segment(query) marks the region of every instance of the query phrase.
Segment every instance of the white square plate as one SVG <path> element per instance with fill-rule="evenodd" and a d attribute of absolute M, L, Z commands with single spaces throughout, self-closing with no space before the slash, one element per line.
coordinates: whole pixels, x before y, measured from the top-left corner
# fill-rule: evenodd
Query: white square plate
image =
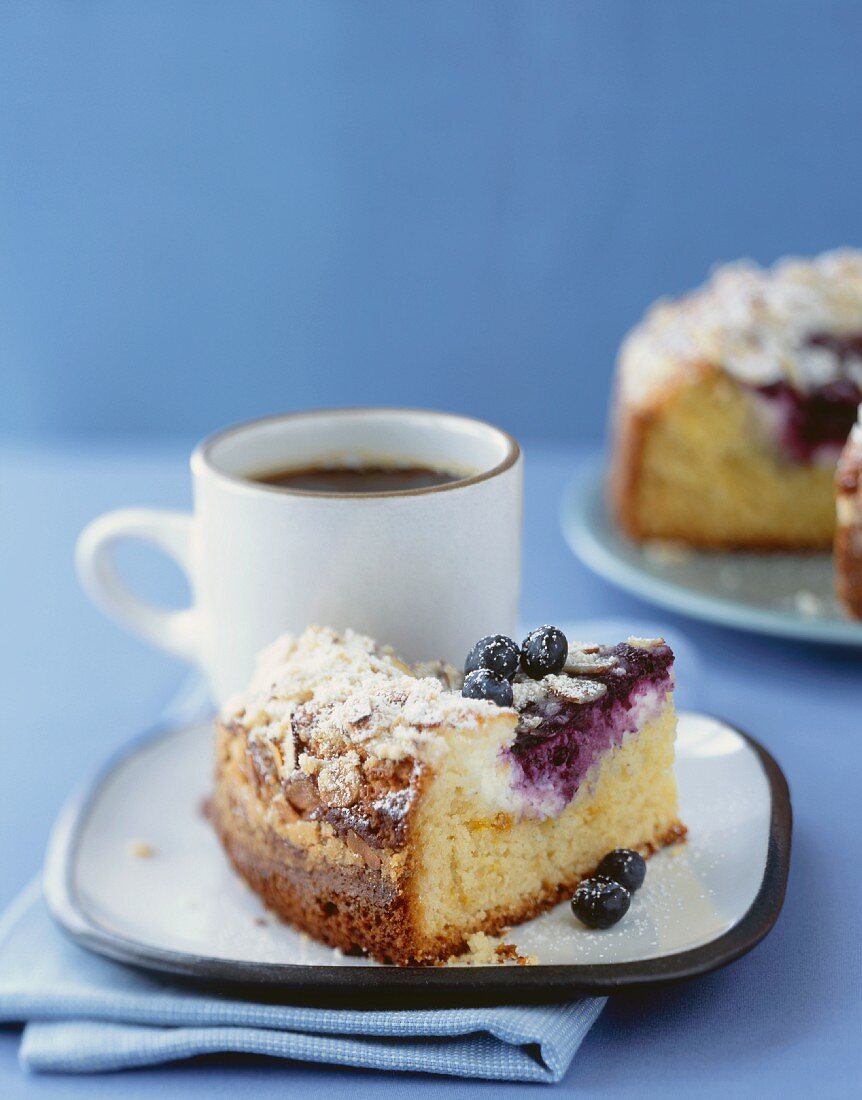
<path fill-rule="evenodd" d="M 600 992 L 699 975 L 730 962 L 752 948 L 772 928 L 783 902 L 790 856 L 791 812 L 787 784 L 775 761 L 755 741 L 714 717 L 684 712 L 680 715 L 677 760 L 682 818 L 690 828 L 688 842 L 664 850 L 649 861 L 647 878 L 623 921 L 606 932 L 587 931 L 574 919 L 567 903 L 512 930 L 508 938 L 522 953 L 538 956 L 539 966 L 404 968 L 385 966 L 317 944 L 271 915 L 232 870 L 202 810 L 212 776 L 212 735 L 210 722 L 156 731 L 126 749 L 64 810 L 51 838 L 43 883 L 50 910 L 63 928 L 85 948 L 134 965 L 220 983 L 270 986 L 269 995 L 302 991 L 318 997 L 391 993 L 408 1000 L 472 994 L 513 999 L 554 998 L 580 992 Z M 137 840 L 152 846 L 152 858 L 137 858 L 130 849 Z"/>

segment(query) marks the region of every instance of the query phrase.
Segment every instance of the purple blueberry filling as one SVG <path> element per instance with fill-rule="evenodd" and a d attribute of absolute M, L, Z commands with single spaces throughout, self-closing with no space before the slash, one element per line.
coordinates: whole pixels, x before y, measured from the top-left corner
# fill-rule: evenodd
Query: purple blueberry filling
<path fill-rule="evenodd" d="M 792 460 L 802 463 L 810 463 L 821 449 L 828 448 L 837 451 L 844 444 L 856 418 L 856 409 L 862 398 L 862 392 L 854 382 L 845 379 L 829 383 L 814 391 L 802 394 L 784 381 L 758 388 L 758 393 L 773 404 L 780 412 L 780 442 Z"/>
<path fill-rule="evenodd" d="M 611 748 L 619 746 L 626 734 L 634 732 L 643 718 L 643 709 L 636 704 L 657 700 L 657 709 L 664 703 L 664 692 L 672 686 L 673 652 L 664 643 L 647 649 L 624 644 L 601 648 L 599 655 L 616 657 L 616 663 L 605 671 L 589 673 L 588 679 L 604 684 L 607 691 L 594 702 L 576 703 L 551 694 L 538 702 L 528 704 L 522 711 L 519 731 L 509 751 L 515 773 L 514 787 L 539 811 L 559 812 L 575 795 L 596 761 Z M 539 719 L 541 724 L 533 725 L 533 719 Z"/>
<path fill-rule="evenodd" d="M 856 418 L 856 409 L 862 399 L 862 388 L 846 374 L 849 359 L 862 359 L 862 333 L 844 337 L 815 334 L 808 339 L 808 346 L 826 348 L 839 359 L 840 377 L 808 392 L 799 391 L 784 380 L 756 388 L 759 395 L 779 412 L 780 441 L 787 454 L 796 462 L 810 463 L 822 449 L 839 450 L 846 440 Z"/>

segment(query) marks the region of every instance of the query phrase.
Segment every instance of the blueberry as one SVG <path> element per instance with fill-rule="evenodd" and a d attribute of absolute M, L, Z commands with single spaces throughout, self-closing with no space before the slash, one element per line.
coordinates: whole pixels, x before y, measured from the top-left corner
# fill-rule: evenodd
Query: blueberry
<path fill-rule="evenodd" d="M 575 890 L 571 903 L 573 914 L 586 926 L 593 929 L 606 929 L 616 924 L 628 911 L 631 900 L 630 892 L 616 882 L 595 878 L 583 880 Z"/>
<path fill-rule="evenodd" d="M 637 891 L 643 883 L 646 875 L 646 863 L 644 859 L 637 851 L 621 848 L 610 852 L 601 861 L 596 872 L 597 877 L 617 882 L 631 892 Z"/>
<path fill-rule="evenodd" d="M 549 674 L 559 672 L 564 666 L 568 653 L 567 639 L 560 629 L 550 626 L 542 626 L 529 634 L 522 644 L 520 662 L 525 673 L 533 679 L 540 679 Z"/>
<path fill-rule="evenodd" d="M 464 668 L 466 674 L 482 668 L 495 672 L 506 679 L 511 679 L 518 669 L 520 654 L 517 644 L 509 637 L 502 635 L 488 635 L 474 645 L 467 657 Z"/>
<path fill-rule="evenodd" d="M 462 696 L 468 698 L 489 700 L 502 707 L 512 706 L 513 694 L 512 685 L 503 677 L 498 674 L 487 669 L 476 669 L 466 676 L 462 690 Z"/>

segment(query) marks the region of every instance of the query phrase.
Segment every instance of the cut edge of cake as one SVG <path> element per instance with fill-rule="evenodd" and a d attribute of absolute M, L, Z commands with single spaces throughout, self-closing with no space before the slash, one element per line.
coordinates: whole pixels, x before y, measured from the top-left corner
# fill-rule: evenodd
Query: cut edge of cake
<path fill-rule="evenodd" d="M 834 547 L 834 557 L 836 592 L 840 603 L 851 617 L 862 620 L 862 406 L 860 404 L 856 424 L 852 430 L 840 457 L 835 478 L 836 533 Z"/>
<path fill-rule="evenodd" d="M 665 540 L 709 549 L 820 550 L 831 548 L 835 526 L 833 491 L 834 468 L 829 464 L 789 464 L 769 437 L 756 399 L 720 369 L 702 363 L 677 387 L 666 391 L 647 409 L 632 409 L 617 403 L 612 431 L 613 441 L 608 490 L 611 509 L 624 532 L 636 541 Z"/>

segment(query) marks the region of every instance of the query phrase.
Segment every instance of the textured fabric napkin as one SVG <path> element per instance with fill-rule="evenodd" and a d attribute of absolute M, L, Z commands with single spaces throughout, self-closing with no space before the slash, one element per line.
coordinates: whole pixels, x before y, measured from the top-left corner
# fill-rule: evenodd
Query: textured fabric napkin
<path fill-rule="evenodd" d="M 556 1082 L 563 1077 L 586 1034 L 604 1006 L 605 998 L 586 998 L 559 1005 L 388 1011 L 310 1008 L 228 999 L 110 961 L 76 946 L 55 925 L 44 904 L 38 883 L 33 883 L 0 919 L 0 1023 L 24 1023 L 20 1057 L 24 1067 L 35 1072 L 86 1073 L 121 1070 L 221 1052 L 259 1054 L 294 1060 L 386 1070 L 422 1072 L 505 1080 Z M 202 678 L 192 673 L 163 713 L 161 719 L 179 725 L 203 719 L 211 708 Z"/>
<path fill-rule="evenodd" d="M 371 1069 L 423 1072 L 506 1080 L 556 1082 L 564 1075 L 583 1039 L 605 1003 L 603 998 L 586 998 L 562 1005 L 390 1011 L 369 1011 L 283 1006 L 214 996 L 98 957 L 73 944 L 56 928 L 44 904 L 37 883 L 19 897 L 0 922 L 0 1023 L 25 1023 L 20 1055 L 23 1066 L 37 1072 L 84 1073 L 120 1070 L 213 1053 L 238 1052 Z"/>

